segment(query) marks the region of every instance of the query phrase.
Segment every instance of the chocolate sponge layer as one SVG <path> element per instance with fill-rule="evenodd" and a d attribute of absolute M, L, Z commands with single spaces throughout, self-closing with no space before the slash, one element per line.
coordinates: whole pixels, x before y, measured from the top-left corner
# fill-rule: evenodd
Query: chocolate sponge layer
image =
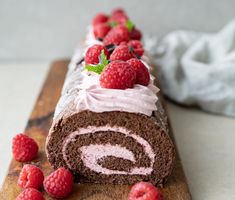
<path fill-rule="evenodd" d="M 46 147 L 48 159 L 54 168 L 57 168 L 62 166 L 70 169 L 79 176 L 79 182 L 107 183 L 120 184 L 132 184 L 139 181 L 149 181 L 155 184 L 163 184 L 172 171 L 175 153 L 174 147 L 168 134 L 167 125 L 164 118 L 158 119 L 162 115 L 161 110 L 153 113 L 151 117 L 146 116 L 142 114 L 129 113 L 125 112 L 112 112 L 96 113 L 89 111 L 85 111 L 73 114 L 70 116 L 65 118 L 61 118 L 54 123 L 50 131 L 47 141 Z M 150 159 L 145 153 L 143 147 L 130 137 L 125 137 L 124 133 L 109 131 L 103 131 L 76 136 L 73 141 L 69 144 L 64 153 L 67 157 L 67 163 L 63 157 L 62 148 L 66 138 L 68 135 L 77 130 L 91 126 L 95 126 L 97 127 L 108 126 L 124 127 L 128 130 L 144 139 L 149 143 L 153 150 L 155 155 L 155 160 L 152 173 L 148 175 L 126 175 L 114 174 L 108 175 L 95 172 L 86 167 L 82 161 L 79 149 L 80 147 L 92 144 L 104 144 L 119 145 L 133 152 L 136 158 L 136 162 L 134 163 L 128 160 L 111 156 L 104 157 L 97 161 L 101 166 L 110 169 L 128 171 L 134 167 L 148 167 L 150 164 Z"/>

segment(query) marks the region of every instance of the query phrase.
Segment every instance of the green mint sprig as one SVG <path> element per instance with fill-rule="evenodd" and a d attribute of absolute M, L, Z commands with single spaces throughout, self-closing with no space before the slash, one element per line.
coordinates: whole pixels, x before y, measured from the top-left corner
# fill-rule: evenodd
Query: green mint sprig
<path fill-rule="evenodd" d="M 130 33 L 131 30 L 132 31 L 135 25 L 131 20 L 127 20 L 125 23 L 125 25 Z M 115 21 L 112 21 L 108 23 L 110 27 L 113 27 L 111 28 L 115 27 L 119 25 L 119 23 Z"/>
<path fill-rule="evenodd" d="M 101 73 L 105 67 L 106 66 L 108 65 L 108 61 L 107 57 L 104 52 L 104 50 L 102 50 L 100 55 L 99 58 L 99 64 L 95 65 L 86 65 L 85 68 L 86 69 L 89 71 L 92 71 L 98 74 L 102 74 Z"/>
<path fill-rule="evenodd" d="M 134 24 L 131 20 L 127 20 L 125 23 L 125 25 L 130 33 L 131 30 L 132 31 L 135 25 Z"/>
<path fill-rule="evenodd" d="M 111 27 L 112 27 L 112 28 L 117 26 L 118 24 L 118 22 L 114 21 L 112 21 L 107 24 Z"/>

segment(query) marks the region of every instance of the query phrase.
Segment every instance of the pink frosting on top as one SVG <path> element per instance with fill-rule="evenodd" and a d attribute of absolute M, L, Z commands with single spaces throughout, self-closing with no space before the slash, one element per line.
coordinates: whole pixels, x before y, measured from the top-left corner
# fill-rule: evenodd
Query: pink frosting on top
<path fill-rule="evenodd" d="M 159 90 L 153 83 L 153 79 L 147 87 L 137 84 L 134 85 L 134 88 L 131 88 L 123 90 L 117 89 L 108 89 L 100 87 L 99 80 L 99 75 L 94 73 L 86 72 L 88 71 L 83 71 L 80 78 L 82 83 L 76 86 L 80 90 L 76 99 L 75 100 L 77 111 L 90 110 L 94 112 L 118 111 L 122 111 L 136 113 L 141 113 L 150 116 L 152 115 L 152 111 L 157 110 L 156 103 L 158 99 L 156 94 Z"/>
<path fill-rule="evenodd" d="M 99 131 L 111 131 L 123 133 L 127 137 L 131 137 L 136 140 L 136 142 L 142 145 L 146 154 L 150 157 L 151 163 L 149 167 L 135 167 L 128 172 L 127 171 L 123 171 L 107 169 L 98 164 L 98 160 L 104 157 L 108 156 L 112 156 L 129 160 L 135 163 L 136 161 L 134 153 L 128 149 L 122 146 L 118 145 L 105 144 L 101 145 L 96 144 L 92 144 L 85 146 L 80 147 L 81 154 L 81 158 L 85 166 L 95 172 L 109 175 L 112 174 L 117 174 L 132 175 L 136 174 L 143 175 L 151 174 L 153 169 L 153 165 L 155 160 L 155 156 L 151 146 L 146 140 L 139 136 L 135 134 L 123 127 L 115 127 L 117 126 L 112 127 L 107 125 L 108 126 L 99 126 L 101 127 L 90 126 L 86 128 L 81 128 L 78 130 L 69 134 L 65 140 L 62 151 L 64 159 L 69 167 L 70 167 L 65 151 L 70 142 L 74 140 L 77 135 L 92 133 L 96 134 L 95 133 Z"/>

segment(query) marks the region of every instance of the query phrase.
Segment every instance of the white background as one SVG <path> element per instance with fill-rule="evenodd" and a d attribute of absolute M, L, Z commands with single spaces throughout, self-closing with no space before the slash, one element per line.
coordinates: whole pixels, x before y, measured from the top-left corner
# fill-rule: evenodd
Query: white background
<path fill-rule="evenodd" d="M 138 27 L 146 33 L 152 33 L 160 36 L 176 29 L 190 29 L 200 31 L 217 31 L 226 23 L 230 20 L 235 17 L 234 11 L 235 5 L 235 0 L 168 0 L 120 0 L 0 0 L 0 60 L 48 60 L 59 57 L 70 56 L 77 43 L 83 39 L 87 26 L 96 11 L 104 11 L 108 12 L 113 7 L 122 5 L 127 11 L 132 20 L 136 23 Z"/>

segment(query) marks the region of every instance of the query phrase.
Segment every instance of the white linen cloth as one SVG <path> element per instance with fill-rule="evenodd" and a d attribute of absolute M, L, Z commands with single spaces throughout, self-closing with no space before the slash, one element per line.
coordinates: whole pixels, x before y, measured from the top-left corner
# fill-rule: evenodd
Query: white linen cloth
<path fill-rule="evenodd" d="M 179 103 L 186 105 L 196 105 L 205 110 L 211 112 L 235 117 L 235 20 L 226 25 L 220 32 L 214 34 L 202 33 L 198 33 L 190 31 L 174 31 L 158 42 L 155 37 L 149 37 L 145 39 L 145 47 L 150 53 L 159 71 L 159 76 L 163 91 L 169 98 Z"/>

